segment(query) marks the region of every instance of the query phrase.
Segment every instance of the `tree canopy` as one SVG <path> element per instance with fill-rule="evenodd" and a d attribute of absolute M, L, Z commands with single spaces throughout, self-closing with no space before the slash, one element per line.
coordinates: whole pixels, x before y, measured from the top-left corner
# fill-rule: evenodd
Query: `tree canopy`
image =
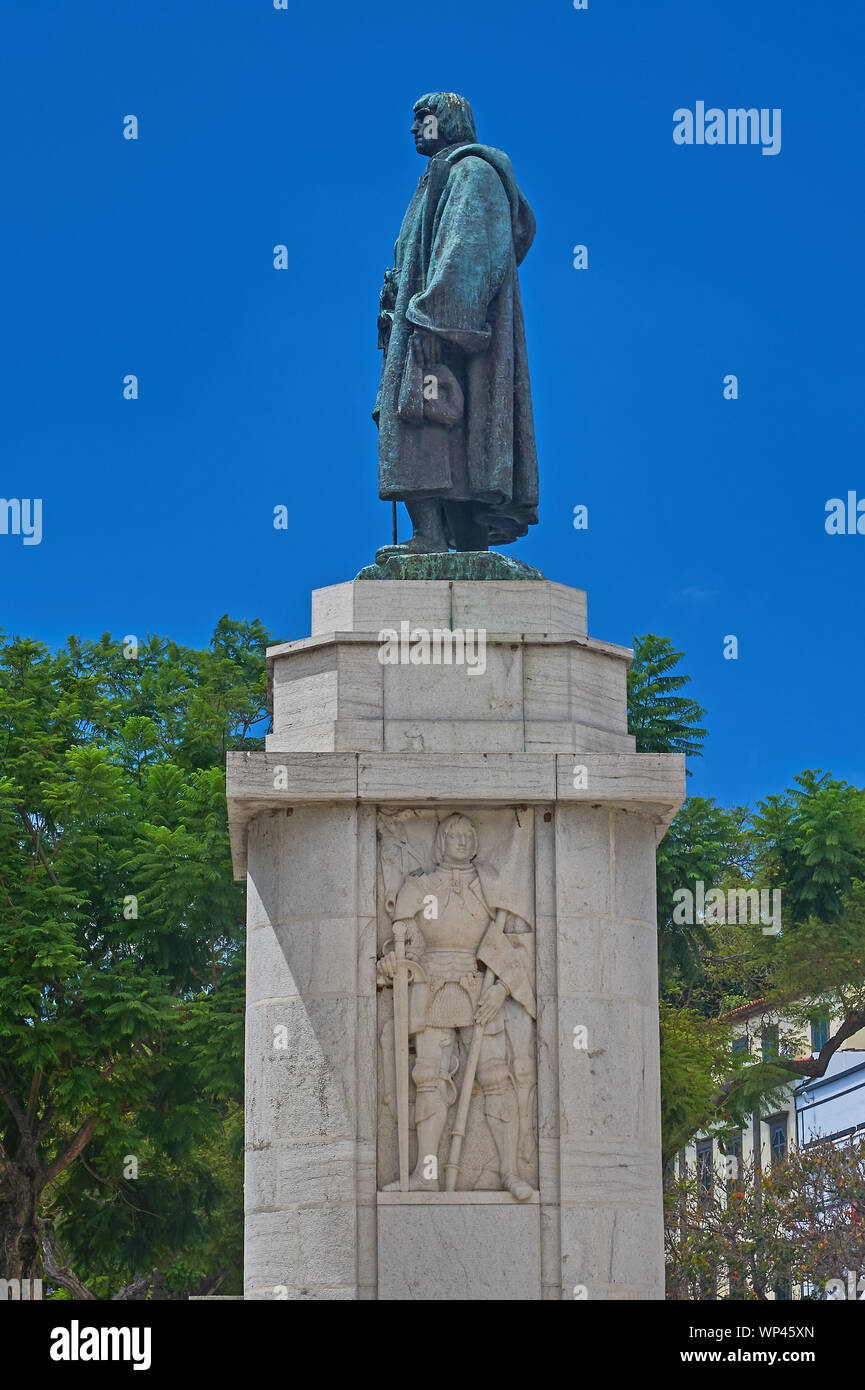
<path fill-rule="evenodd" d="M 10 638 L 0 645 L 0 1262 L 5 1277 L 31 1277 L 42 1262 L 54 1285 L 79 1296 L 109 1296 L 142 1270 L 158 1267 L 162 1290 L 181 1296 L 204 1281 L 239 1279 L 244 891 L 232 881 L 224 793 L 225 751 L 264 746 L 266 633 L 261 625 L 224 618 L 217 624 L 210 647 L 197 651 L 156 636 L 138 644 L 71 639 L 55 654 L 31 639 Z M 66 1276 L 53 1248 L 59 1240 L 74 1272 Z"/>

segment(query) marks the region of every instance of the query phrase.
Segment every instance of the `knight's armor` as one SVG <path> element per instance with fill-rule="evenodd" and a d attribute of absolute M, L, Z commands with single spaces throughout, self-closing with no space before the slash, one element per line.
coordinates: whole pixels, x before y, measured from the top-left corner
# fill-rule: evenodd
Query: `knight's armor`
<path fill-rule="evenodd" d="M 469 1030 L 463 1034 L 468 1044 L 485 981 L 484 966 L 492 970 L 497 982 L 534 1017 L 534 998 L 523 960 L 508 941 L 484 895 L 481 876 L 473 863 L 457 865 L 441 864 L 431 872 L 407 876 L 395 902 L 394 921 L 406 924 L 406 956 L 418 962 L 424 974 L 409 985 L 409 1032 L 414 1036 L 415 1062 L 412 1074 L 416 1089 L 415 1120 L 418 1148 L 412 1188 L 437 1188 L 439 1183 L 422 1178 L 423 1159 L 437 1153 L 449 1106 L 458 1098 L 454 1079 L 459 1065 L 458 1030 Z M 499 1155 L 501 1184 L 524 1201 L 532 1189 L 516 1175 L 519 1111 L 515 1081 L 509 1068 L 504 1016 L 501 1008 L 485 1026 L 476 1077 L 483 1092 L 485 1115 Z M 507 918 L 513 930 L 527 929 L 519 918 Z"/>
<path fill-rule="evenodd" d="M 471 1027 L 485 975 L 478 969 L 477 950 L 489 925 L 491 914 L 484 900 L 476 868 L 469 866 L 441 866 L 432 873 L 408 879 L 397 901 L 396 919 L 400 920 L 410 915 L 412 920 L 407 932 L 406 954 L 421 964 L 425 978 L 410 986 L 410 1033 L 418 1033 L 428 1026 L 448 1028 Z M 424 908 L 438 915 L 423 915 Z M 415 906 L 419 892 L 421 901 Z"/>

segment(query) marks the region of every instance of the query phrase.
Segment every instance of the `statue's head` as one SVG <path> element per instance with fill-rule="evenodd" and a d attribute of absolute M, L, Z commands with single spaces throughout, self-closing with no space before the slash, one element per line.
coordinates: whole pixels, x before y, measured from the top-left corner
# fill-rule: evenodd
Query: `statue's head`
<path fill-rule="evenodd" d="M 476 136 L 473 113 L 467 100 L 455 93 L 442 92 L 425 94 L 414 105 L 414 122 L 411 128 L 418 153 L 428 157 L 449 146 L 476 141 Z"/>
<path fill-rule="evenodd" d="M 468 864 L 475 858 L 478 848 L 477 834 L 473 823 L 464 815 L 457 813 L 445 819 L 437 828 L 435 844 L 436 860 L 437 864 Z"/>

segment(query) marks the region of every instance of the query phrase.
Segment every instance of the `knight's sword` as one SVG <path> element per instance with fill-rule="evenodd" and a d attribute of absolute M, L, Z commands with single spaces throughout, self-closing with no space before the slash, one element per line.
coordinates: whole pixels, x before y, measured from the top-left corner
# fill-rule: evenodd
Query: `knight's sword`
<path fill-rule="evenodd" d="M 406 922 L 395 922 L 394 927 L 394 944 L 397 963 L 393 986 L 394 992 L 394 1026 L 399 1173 L 400 1191 L 409 1191 L 409 1068 L 408 963 L 405 956 Z"/>

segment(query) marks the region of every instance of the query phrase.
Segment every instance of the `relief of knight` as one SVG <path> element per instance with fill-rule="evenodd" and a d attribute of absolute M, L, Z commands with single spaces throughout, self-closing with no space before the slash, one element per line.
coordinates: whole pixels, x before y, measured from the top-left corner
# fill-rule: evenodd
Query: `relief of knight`
<path fill-rule="evenodd" d="M 536 1071 L 534 1053 L 533 931 L 528 921 L 513 908 L 529 911 L 492 866 L 478 861 L 478 835 L 472 820 L 458 812 L 441 821 L 435 833 L 435 868 L 409 873 L 401 882 L 393 909 L 393 936 L 377 963 L 379 988 L 394 988 L 394 1054 L 401 1176 L 384 1190 L 438 1191 L 442 1185 L 438 1175 L 430 1176 L 428 1158 L 437 1154 L 450 1117 L 451 1131 L 444 1187 L 455 1191 L 474 1081 L 482 1091 L 484 1116 L 496 1148 L 500 1188 L 519 1201 L 529 1201 L 534 1189 L 519 1173 L 518 1159 L 527 1161 L 533 1141 L 533 1112 Z M 414 1113 L 417 1162 L 408 1173 L 408 1072 L 415 1085 Z M 409 1049 L 413 1044 L 414 1064 L 410 1071 Z"/>

